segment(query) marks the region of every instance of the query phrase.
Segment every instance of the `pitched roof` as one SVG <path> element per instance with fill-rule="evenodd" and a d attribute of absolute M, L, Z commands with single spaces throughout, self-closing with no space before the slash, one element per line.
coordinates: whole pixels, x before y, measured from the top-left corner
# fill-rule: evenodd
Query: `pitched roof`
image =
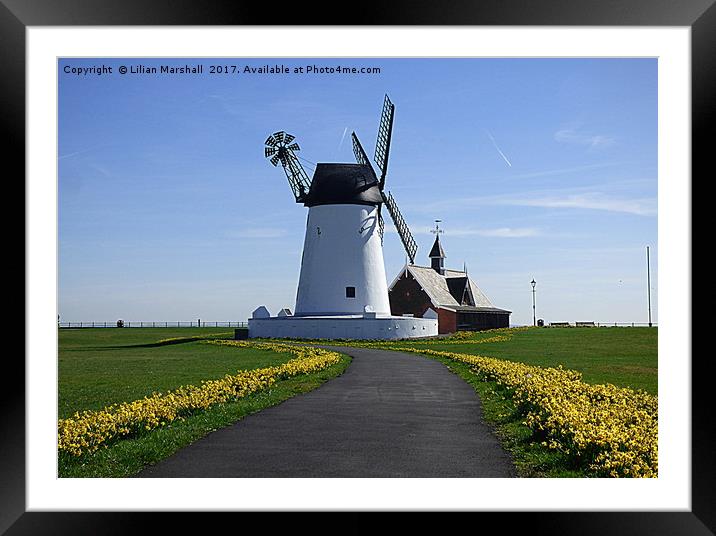
<path fill-rule="evenodd" d="M 436 235 L 436 238 L 428 257 L 431 258 L 437 257 L 442 258 L 446 258 L 446 256 L 439 240 L 439 235 Z"/>
<path fill-rule="evenodd" d="M 434 307 L 447 307 L 452 309 L 463 306 L 451 293 L 449 284 L 455 287 L 460 287 L 459 279 L 466 280 L 463 288 L 468 287 L 474 303 L 473 308 L 488 308 L 497 310 L 476 284 L 465 272 L 453 270 L 445 270 L 445 276 L 441 275 L 431 268 L 412 265 L 408 265 L 406 269 L 428 295 Z M 390 286 L 391 290 L 400 276 Z M 457 279 L 457 284 L 451 280 Z"/>
<path fill-rule="evenodd" d="M 452 278 L 461 278 L 466 277 L 467 281 L 468 289 L 473 299 L 474 305 L 478 307 L 493 307 L 492 303 L 477 285 L 465 272 L 456 270 L 449 270 L 445 270 L 445 277 L 449 279 Z"/>
<path fill-rule="evenodd" d="M 467 277 L 448 277 L 446 281 L 449 291 L 455 300 L 460 304 L 462 304 L 462 301 L 465 294 L 467 283 Z"/>
<path fill-rule="evenodd" d="M 409 265 L 407 268 L 408 272 L 412 275 L 421 287 L 428 295 L 434 306 L 445 305 L 451 305 L 456 306 L 460 305 L 453 297 L 450 292 L 446 282 L 446 278 L 441 275 L 431 268 Z"/>
<path fill-rule="evenodd" d="M 492 307 L 493 305 L 489 299 L 481 290 L 476 284 L 473 280 L 468 277 L 468 282 L 475 306 L 484 307 Z"/>

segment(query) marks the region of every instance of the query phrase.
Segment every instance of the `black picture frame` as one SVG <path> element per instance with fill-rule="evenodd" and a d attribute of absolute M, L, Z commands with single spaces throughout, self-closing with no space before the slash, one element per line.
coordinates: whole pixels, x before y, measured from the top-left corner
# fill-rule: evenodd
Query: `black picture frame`
<path fill-rule="evenodd" d="M 347 4 L 329 10 L 322 6 L 288 4 L 285 9 L 266 9 L 266 4 L 235 1 L 188 0 L 173 2 L 165 0 L 0 0 L 0 64 L 2 96 L 2 136 L 13 171 L 6 176 L 25 176 L 25 31 L 28 26 L 192 25 L 306 25 L 379 25 L 630 26 L 683 26 L 692 29 L 692 211 L 710 198 L 705 191 L 716 109 L 716 0 L 499 0 L 436 2 L 432 0 L 377 2 L 361 2 L 360 7 Z M 691 359 L 692 381 L 692 506 L 689 512 L 513 512 L 473 514 L 514 531 L 557 534 L 716 534 L 716 456 L 709 369 L 711 352 L 699 354 L 693 350 L 693 356 L 668 356 L 672 359 Z M 99 512 L 25 512 L 25 389 L 16 372 L 12 382 L 5 382 L 0 394 L 0 532 L 10 535 L 33 534 L 122 534 L 150 530 L 159 515 L 165 532 L 188 527 L 185 514 Z M 311 530 L 331 529 L 336 522 L 354 532 L 375 523 L 370 516 L 354 513 L 337 520 L 325 517 L 320 525 L 309 525 Z M 692 348 L 705 339 L 703 324 L 714 320 L 715 313 L 695 309 L 682 313 L 698 320 L 702 329 L 692 329 Z M 403 530 L 426 526 L 425 517 L 419 513 L 401 521 Z M 692 281 L 707 282 L 704 264 L 692 262 Z M 706 243 L 708 230 L 692 225 L 692 243 Z M 700 295 L 693 305 L 704 304 L 713 291 Z M 273 528 L 286 517 L 272 515 Z M 220 527 L 219 520 L 212 520 L 212 526 Z M 17 357 L 7 353 L 6 362 Z M 11 328 L 14 339 L 18 328 Z"/>

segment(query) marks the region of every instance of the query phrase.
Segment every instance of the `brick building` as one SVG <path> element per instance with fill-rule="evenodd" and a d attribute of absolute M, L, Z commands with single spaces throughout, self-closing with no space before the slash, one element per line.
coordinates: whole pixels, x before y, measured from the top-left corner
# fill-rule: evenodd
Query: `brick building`
<path fill-rule="evenodd" d="M 407 264 L 389 287 L 389 297 L 391 313 L 397 316 L 411 314 L 417 317 L 438 318 L 438 330 L 440 334 L 449 333 L 461 330 L 480 330 L 504 327 L 508 327 L 510 311 L 495 307 L 465 271 L 452 270 L 444 268 L 445 254 L 437 233 L 434 245 L 430 251 L 431 267 L 425 267 Z"/>

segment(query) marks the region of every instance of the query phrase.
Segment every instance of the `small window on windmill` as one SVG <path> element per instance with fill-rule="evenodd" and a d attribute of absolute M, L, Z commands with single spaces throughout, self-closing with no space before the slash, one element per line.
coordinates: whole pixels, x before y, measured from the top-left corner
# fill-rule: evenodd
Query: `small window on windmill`
<path fill-rule="evenodd" d="M 355 298 L 356 294 L 356 290 L 355 287 L 349 286 L 347 287 L 346 288 L 346 297 L 349 298 Z"/>

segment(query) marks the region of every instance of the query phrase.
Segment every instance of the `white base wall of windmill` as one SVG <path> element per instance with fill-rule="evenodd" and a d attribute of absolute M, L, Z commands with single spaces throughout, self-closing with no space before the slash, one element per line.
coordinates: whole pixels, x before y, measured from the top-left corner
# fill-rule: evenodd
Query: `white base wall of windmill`
<path fill-rule="evenodd" d="M 437 319 L 431 319 L 407 317 L 384 317 L 368 318 L 355 316 L 315 317 L 303 317 L 290 316 L 286 317 L 256 318 L 249 319 L 249 338 L 285 338 L 308 339 L 352 339 L 356 340 L 375 339 L 387 340 L 426 337 L 438 335 L 438 324 Z"/>
<path fill-rule="evenodd" d="M 344 204 L 314 206 L 309 208 L 294 316 L 323 316 L 362 315 L 368 308 L 379 315 L 390 316 L 390 309 L 381 240 L 378 232 L 377 207 L 369 205 Z"/>

